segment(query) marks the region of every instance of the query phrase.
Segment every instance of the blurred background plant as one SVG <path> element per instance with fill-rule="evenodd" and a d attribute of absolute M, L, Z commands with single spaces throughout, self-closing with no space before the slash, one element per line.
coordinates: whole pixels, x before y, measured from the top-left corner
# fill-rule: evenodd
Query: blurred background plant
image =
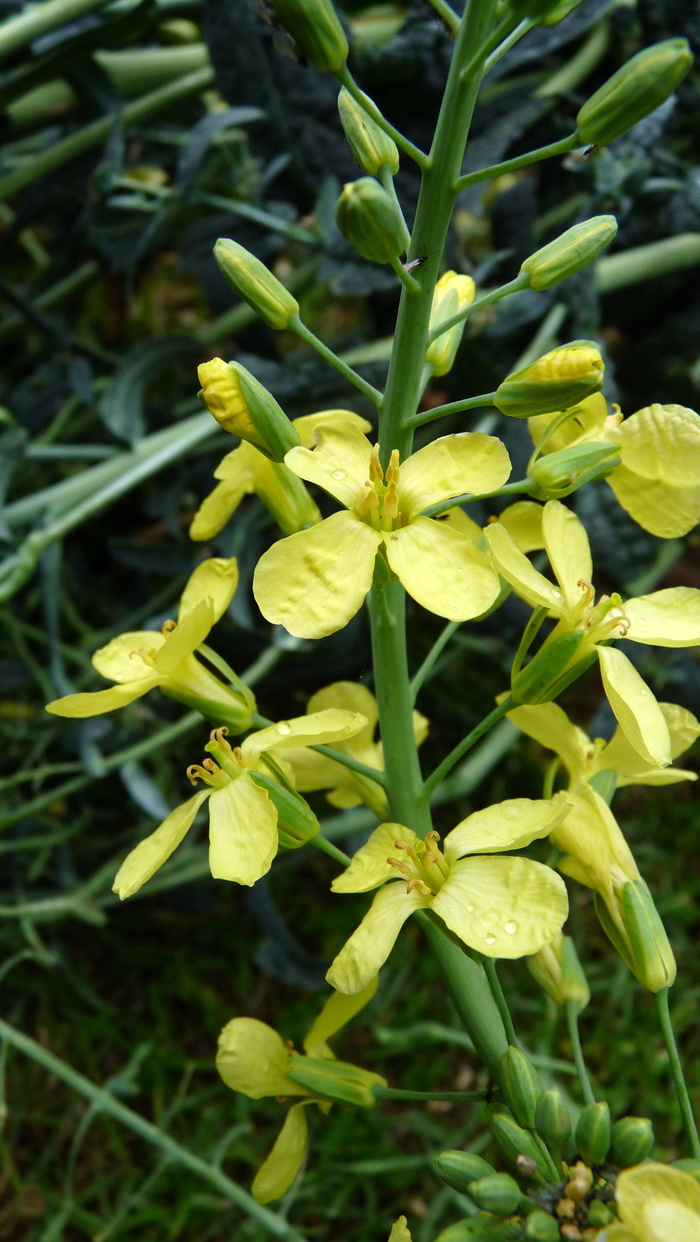
<path fill-rule="evenodd" d="M 199 718 L 159 696 L 117 714 L 68 725 L 43 713 L 49 698 L 97 685 L 89 655 L 119 632 L 160 626 L 201 554 L 238 557 L 242 582 L 222 631 L 221 654 L 254 681 L 262 711 L 288 715 L 327 682 L 367 674 L 364 621 L 316 645 L 269 632 L 247 590 L 257 558 L 276 535 L 267 509 L 250 496 L 224 531 L 202 546 L 188 540 L 188 527 L 231 440 L 197 403 L 195 365 L 217 354 L 244 362 L 293 417 L 333 406 L 372 412 L 363 398 L 294 337 L 271 332 L 230 292 L 211 255 L 217 236 L 231 236 L 264 261 L 297 296 L 307 324 L 374 384 L 383 381 L 398 293 L 394 272 L 362 260 L 336 229 L 332 212 L 342 183 L 357 174 L 338 119 L 336 82 L 301 62 L 262 0 L 48 0 L 36 6 L 0 3 L 0 98 L 4 112 L 0 199 L 2 278 L 0 673 L 2 752 L 0 943 L 4 1016 L 64 1061 L 153 1121 L 180 1144 L 247 1186 L 269 1143 L 276 1103 L 255 1104 L 222 1088 L 212 1063 L 217 1033 L 234 1013 L 254 1015 L 299 1040 L 317 1010 L 327 964 L 355 924 L 358 905 L 330 898 L 331 860 L 295 851 L 250 892 L 210 883 L 204 842 L 193 835 L 133 903 L 120 908 L 110 888 L 119 859 L 184 796 L 184 769 L 203 749 Z M 425 407 L 492 389 L 507 370 L 566 339 L 597 337 L 607 354 L 606 394 L 628 414 L 654 401 L 698 407 L 700 387 L 700 104 L 696 69 L 662 107 L 600 152 L 580 150 L 463 190 L 445 260 L 486 288 L 515 276 L 523 259 L 564 228 L 597 213 L 613 213 L 620 224 L 616 242 L 597 264 L 550 291 L 525 291 L 471 320 L 452 372 L 428 387 Z M 270 1223 L 227 1201 L 226 1189 L 106 1115 L 18 1053 L 6 1051 L 5 1144 L 0 1155 L 0 1239 L 56 1239 L 259 1239 L 272 1236 Z M 405 1211 L 416 1242 L 430 1242 L 466 1201 L 434 1178 L 433 1155 L 468 1143 L 492 1155 L 483 1107 L 436 1101 L 426 1105 L 393 1102 L 365 1115 L 333 1110 L 306 1179 L 282 1201 L 280 1235 L 291 1204 L 307 1238 L 373 1242 Z M 700 51 L 700 16 L 691 4 L 584 0 L 564 23 L 534 29 L 493 67 L 482 87 L 464 172 L 567 137 L 581 103 L 630 55 L 655 40 L 683 34 Z M 613 959 L 586 894 L 576 891 L 571 920 L 591 952 L 586 967 L 594 1000 L 581 1021 L 588 1062 L 612 1111 L 653 1115 L 659 1159 L 673 1159 L 681 1135 L 651 1001 Z M 399 1073 L 407 1090 L 485 1085 L 447 1000 L 435 1001 L 434 966 L 410 932 L 385 972 L 384 987 L 342 1045 L 378 1073 Z M 696 805 L 691 786 L 678 786 L 673 796 L 628 790 L 615 805 L 671 935 L 680 967 L 671 1005 L 692 1089 L 698 1098 Z M 356 79 L 416 144 L 428 146 L 450 57 L 450 29 L 426 1 L 369 6 L 349 0 L 342 6 Z M 511 648 L 527 612 L 514 599 L 473 634 L 456 633 L 432 670 L 420 704 L 432 727 L 423 751 L 435 762 L 475 724 L 482 711 L 457 690 L 467 671 L 485 703 L 504 688 Z M 680 582 L 700 586 L 699 537 L 661 542 L 631 523 L 604 484 L 593 484 L 572 499 L 590 534 L 597 574 L 632 593 Z M 445 824 L 514 792 L 539 797 L 543 754 L 505 722 L 447 784 Z M 567 1030 L 519 962 L 503 967 L 542 1076 L 573 1074 Z M 692 654 L 627 647 L 656 694 L 698 711 L 700 669 Z M 564 703 L 592 735 L 609 735 L 613 725 L 588 678 Z M 334 814 L 319 795 L 327 835 L 357 845 L 376 820 L 367 809 Z M 491 413 L 478 426 L 505 436 L 518 477 L 532 449 L 524 424 Z M 437 618 L 422 613 L 412 656 L 417 669 L 440 630 Z M 419 176 L 405 160 L 396 182 L 407 216 L 415 205 Z M 459 414 L 442 433 L 476 425 Z"/>

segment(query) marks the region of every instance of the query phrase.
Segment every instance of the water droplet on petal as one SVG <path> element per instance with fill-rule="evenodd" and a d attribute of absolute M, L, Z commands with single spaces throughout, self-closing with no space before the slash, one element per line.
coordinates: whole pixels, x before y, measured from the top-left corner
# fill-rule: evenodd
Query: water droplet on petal
<path fill-rule="evenodd" d="M 292 728 L 288 723 L 284 722 L 277 723 L 277 729 L 278 733 L 284 736 L 289 736 L 292 732 Z"/>
<path fill-rule="evenodd" d="M 332 472 L 332 478 L 335 480 L 340 481 L 347 477 L 347 472 L 340 467 Z"/>
<path fill-rule="evenodd" d="M 504 930 L 506 934 L 510 935 L 514 935 L 517 933 L 519 926 L 516 921 L 511 919 L 506 921 L 504 925 Z"/>
<path fill-rule="evenodd" d="M 503 808 L 502 813 L 505 819 L 514 820 L 521 818 L 524 812 L 522 807 L 518 805 L 507 804 Z"/>
<path fill-rule="evenodd" d="M 639 689 L 639 691 L 640 697 L 644 697 L 648 695 L 650 691 L 645 687 L 643 687 Z"/>
<path fill-rule="evenodd" d="M 494 944 L 496 940 L 496 936 L 492 933 L 489 933 L 484 936 L 484 940 L 486 944 L 490 945 Z"/>
<path fill-rule="evenodd" d="M 466 910 L 468 914 L 474 914 L 476 909 L 474 905 L 470 904 L 466 905 Z"/>

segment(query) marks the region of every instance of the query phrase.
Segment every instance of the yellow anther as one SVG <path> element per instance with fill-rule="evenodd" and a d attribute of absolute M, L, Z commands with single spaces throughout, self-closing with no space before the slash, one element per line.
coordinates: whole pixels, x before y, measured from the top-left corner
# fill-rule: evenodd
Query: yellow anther
<path fill-rule="evenodd" d="M 207 772 L 214 773 L 220 770 L 217 765 L 215 761 L 211 758 L 205 758 L 202 763 L 203 768 L 207 769 Z"/>
<path fill-rule="evenodd" d="M 356 506 L 356 513 L 361 517 L 371 510 L 378 508 L 379 504 L 379 499 L 376 491 L 370 482 L 366 482 L 364 486 L 363 492 Z"/>
<path fill-rule="evenodd" d="M 387 484 L 396 484 L 399 480 L 399 463 L 400 459 L 398 450 L 394 449 L 391 453 L 385 476 Z"/>
<path fill-rule="evenodd" d="M 592 584 L 583 579 L 577 580 L 577 585 L 582 591 L 587 603 L 592 602 L 595 597 L 595 590 Z"/>
<path fill-rule="evenodd" d="M 411 877 L 411 870 L 406 864 L 392 857 L 387 857 L 387 863 L 400 871 L 408 877 Z"/>
<path fill-rule="evenodd" d="M 176 627 L 177 623 L 174 619 L 169 619 L 164 621 L 161 627 L 161 632 L 166 638 Z"/>
<path fill-rule="evenodd" d="M 425 843 L 427 847 L 429 847 L 434 844 L 436 844 L 441 840 L 440 835 L 437 831 L 433 829 L 426 834 L 425 839 Z"/>
<path fill-rule="evenodd" d="M 208 774 L 199 764 L 191 764 L 186 770 L 186 775 L 191 784 L 195 785 L 199 779 L 208 780 Z"/>
<path fill-rule="evenodd" d="M 150 667 L 155 667 L 155 660 L 151 653 L 147 649 L 143 648 L 130 652 L 130 658 L 137 657 L 147 665 Z"/>
<path fill-rule="evenodd" d="M 244 763 L 244 757 L 243 752 L 241 747 L 237 746 L 238 747 L 232 748 L 232 752 L 234 757 L 242 767 Z"/>
<path fill-rule="evenodd" d="M 384 498 L 382 509 L 382 517 L 389 519 L 396 519 L 399 512 L 399 506 L 398 495 L 395 483 L 391 482 Z"/>
<path fill-rule="evenodd" d="M 215 743 L 223 749 L 230 751 L 231 749 L 229 743 L 225 740 L 229 733 L 229 730 L 227 726 L 220 726 L 210 732 L 210 740 Z"/>
<path fill-rule="evenodd" d="M 423 895 L 428 896 L 432 896 L 432 890 L 421 880 L 417 878 L 411 878 L 408 883 L 406 891 L 409 895 L 414 888 L 418 890 Z"/>
<path fill-rule="evenodd" d="M 369 478 L 374 482 L 383 480 L 383 473 L 380 461 L 380 447 L 376 443 L 372 449 L 369 466 Z"/>

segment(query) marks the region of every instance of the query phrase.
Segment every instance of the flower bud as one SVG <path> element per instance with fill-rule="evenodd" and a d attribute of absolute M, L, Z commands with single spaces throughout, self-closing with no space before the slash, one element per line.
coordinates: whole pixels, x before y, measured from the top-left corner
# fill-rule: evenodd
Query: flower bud
<path fill-rule="evenodd" d="M 562 21 L 575 8 L 581 3 L 581 0 L 558 0 L 558 3 L 544 15 L 539 24 L 548 27 L 552 27 Z"/>
<path fill-rule="evenodd" d="M 214 255 L 222 275 L 241 298 L 249 304 L 270 327 L 284 330 L 299 310 L 299 303 L 286 288 L 268 269 L 262 262 L 240 245 L 231 239 L 221 238 L 215 244 Z"/>
<path fill-rule="evenodd" d="M 338 109 L 341 122 L 345 135 L 354 157 L 364 172 L 375 177 L 382 167 L 388 167 L 393 175 L 397 173 L 399 166 L 399 151 L 393 139 L 385 132 L 347 89 L 343 87 L 338 97 Z M 362 95 L 370 102 L 369 97 Z"/>
<path fill-rule="evenodd" d="M 529 494 L 539 500 L 560 499 L 572 493 L 590 481 L 605 478 L 622 463 L 618 446 L 607 444 L 581 444 L 569 447 L 538 458 L 529 473 L 535 485 L 529 489 Z"/>
<path fill-rule="evenodd" d="M 537 1209 L 528 1215 L 525 1225 L 524 1237 L 529 1242 L 560 1242 L 561 1235 L 558 1222 L 550 1215 L 541 1209 Z"/>
<path fill-rule="evenodd" d="M 266 791 L 278 812 L 278 833 L 280 846 L 287 849 L 299 848 L 316 835 L 320 829 L 318 820 L 306 801 L 296 792 L 283 786 L 275 780 L 262 773 L 251 771 L 250 776 L 255 783 Z M 265 755 L 265 763 L 272 762 Z"/>
<path fill-rule="evenodd" d="M 654 1145 L 654 1135 L 651 1121 L 647 1118 L 627 1116 L 617 1121 L 612 1128 L 611 1156 L 614 1164 L 621 1168 L 626 1168 L 640 1163 L 649 1156 Z"/>
<path fill-rule="evenodd" d="M 693 59 L 687 40 L 683 38 L 671 38 L 645 48 L 625 64 L 583 105 L 577 116 L 578 139 L 582 145 L 607 145 L 649 114 L 671 95 L 690 69 Z"/>
<path fill-rule="evenodd" d="M 560 693 L 562 677 L 573 659 L 584 638 L 582 631 L 571 631 L 543 645 L 530 662 L 518 672 L 512 681 L 511 691 L 514 701 L 519 704 L 525 703 L 534 704 L 549 702 Z M 589 665 L 583 660 L 579 664 L 575 665 L 573 671 L 578 677 Z"/>
<path fill-rule="evenodd" d="M 548 1147 L 555 1152 L 561 1152 L 568 1142 L 571 1134 L 571 1122 L 569 1114 L 561 1094 L 556 1088 L 551 1088 L 543 1093 L 538 1099 L 535 1111 L 535 1129 Z"/>
<path fill-rule="evenodd" d="M 527 958 L 527 965 L 532 975 L 557 1006 L 562 1007 L 568 1001 L 575 1002 L 581 1010 L 590 1002 L 590 991 L 572 939 L 560 933 L 557 937 L 536 954 Z"/>
<path fill-rule="evenodd" d="M 341 23 L 330 0 L 273 0 L 274 8 L 283 26 L 290 33 L 308 61 L 320 70 L 338 73 L 348 58 L 349 45 Z"/>
<path fill-rule="evenodd" d="M 409 243 L 409 234 L 398 204 L 377 180 L 371 177 L 364 177 L 344 185 L 336 210 L 336 223 L 343 237 L 351 243 L 364 258 L 380 263 L 389 263 L 398 258 L 406 249 Z"/>
<path fill-rule="evenodd" d="M 492 1135 L 499 1149 L 507 1160 L 518 1169 L 518 1160 L 523 1157 L 531 1163 L 531 1167 L 536 1170 L 536 1176 L 547 1182 L 550 1174 L 550 1170 L 535 1139 L 529 1131 L 521 1128 L 509 1113 L 499 1111 L 492 1114 L 489 1124 Z"/>
<path fill-rule="evenodd" d="M 653 993 L 672 985 L 676 976 L 676 963 L 665 929 L 646 883 L 642 879 L 628 880 L 622 887 L 621 914 L 627 936 L 632 969 L 640 983 Z"/>
<path fill-rule="evenodd" d="M 378 1103 L 373 1090 L 375 1085 L 386 1086 L 386 1079 L 378 1075 L 341 1061 L 303 1056 L 291 1056 L 287 1073 L 290 1079 L 313 1095 L 362 1108 L 372 1108 Z"/>
<path fill-rule="evenodd" d="M 431 334 L 443 323 L 462 311 L 473 302 L 475 294 L 475 283 L 471 277 L 448 270 L 436 283 L 430 317 L 429 330 Z M 429 346 L 426 355 L 426 363 L 431 364 L 434 376 L 441 376 L 450 371 L 463 334 L 464 323 L 456 325 L 436 338 Z"/>
<path fill-rule="evenodd" d="M 501 412 L 511 417 L 526 418 L 556 410 L 567 410 L 602 387 L 605 367 L 598 347 L 592 342 L 581 340 L 556 348 L 525 368 L 508 376 L 497 389 L 493 402 Z"/>
<path fill-rule="evenodd" d="M 614 1215 L 609 1206 L 599 1199 L 593 1199 L 588 1204 L 588 1219 L 590 1226 L 596 1229 L 600 1229 L 604 1228 L 614 1220 Z"/>
<path fill-rule="evenodd" d="M 438 1175 L 447 1185 L 463 1193 L 468 1192 L 472 1183 L 478 1179 L 493 1175 L 494 1170 L 488 1162 L 476 1154 L 459 1150 L 449 1150 L 441 1153 L 435 1160 L 435 1168 Z"/>
<path fill-rule="evenodd" d="M 576 1150 L 587 1166 L 599 1165 L 605 1160 L 610 1146 L 611 1132 L 610 1110 L 608 1104 L 601 1101 L 587 1106 L 582 1110 L 576 1127 L 575 1140 Z"/>
<path fill-rule="evenodd" d="M 543 1090 L 540 1077 L 528 1057 L 514 1045 L 510 1045 L 501 1060 L 501 1085 L 505 1102 L 519 1124 L 528 1129 L 534 1128 L 536 1104 Z"/>
<path fill-rule="evenodd" d="M 601 215 L 593 217 L 570 228 L 559 237 L 531 255 L 522 263 L 521 270 L 526 272 L 530 279 L 530 287 L 536 290 L 546 290 L 584 269 L 597 258 L 616 236 L 617 222 L 613 215 Z"/>
<path fill-rule="evenodd" d="M 226 363 L 219 357 L 198 366 L 198 375 L 202 388 L 199 395 L 222 428 L 250 443 L 272 460 L 281 462 L 286 452 L 300 443 L 299 435 L 275 399 L 253 375 L 237 362 Z"/>
<path fill-rule="evenodd" d="M 493 1173 L 472 1183 L 469 1189 L 469 1195 L 480 1208 L 501 1217 L 505 1217 L 515 1214 L 521 1202 L 522 1196 L 519 1186 L 510 1175 L 502 1173 Z"/>

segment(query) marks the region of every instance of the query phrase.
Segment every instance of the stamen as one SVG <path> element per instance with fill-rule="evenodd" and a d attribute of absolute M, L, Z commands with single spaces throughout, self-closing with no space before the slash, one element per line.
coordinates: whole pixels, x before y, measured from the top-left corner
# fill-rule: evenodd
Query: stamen
<path fill-rule="evenodd" d="M 155 669 L 155 661 L 153 656 L 147 649 L 143 648 L 130 652 L 130 658 L 136 657 L 143 661 L 148 666 Z"/>
<path fill-rule="evenodd" d="M 389 463 L 385 475 L 386 482 L 390 485 L 399 483 L 399 451 L 395 448 L 391 453 Z"/>
<path fill-rule="evenodd" d="M 392 481 L 385 495 L 382 508 L 382 517 L 393 520 L 398 516 L 399 510 L 399 500 L 395 482 Z"/>
<path fill-rule="evenodd" d="M 392 857 L 388 857 L 386 861 L 390 865 L 396 868 L 403 874 L 410 878 L 412 875 L 410 868 L 404 863 Z"/>
<path fill-rule="evenodd" d="M 425 841 L 426 846 L 429 848 L 431 845 L 436 844 L 441 840 L 440 835 L 437 831 L 433 829 L 426 834 Z"/>
<path fill-rule="evenodd" d="M 356 505 L 356 513 L 361 517 L 371 510 L 378 508 L 379 504 L 379 499 L 376 491 L 369 481 L 364 486 L 362 494 Z"/>
<path fill-rule="evenodd" d="M 587 603 L 589 603 L 593 601 L 595 597 L 595 590 L 593 586 L 585 580 L 581 579 L 577 581 L 577 585 L 582 591 Z"/>
<path fill-rule="evenodd" d="M 199 764 L 191 764 L 186 770 L 186 776 L 192 785 L 196 785 L 197 781 L 201 779 L 208 783 L 209 783 L 209 775 Z"/>
<path fill-rule="evenodd" d="M 215 740 L 221 744 L 224 738 L 228 736 L 230 731 L 228 727 L 224 725 L 213 729 L 210 733 L 211 740 Z"/>
<path fill-rule="evenodd" d="M 166 637 L 176 628 L 177 624 L 175 620 L 170 619 L 163 622 L 161 629 L 161 633 Z"/>
<path fill-rule="evenodd" d="M 372 450 L 369 465 L 369 479 L 375 482 L 383 480 L 383 473 L 380 462 L 380 448 L 379 444 L 375 444 Z"/>
<path fill-rule="evenodd" d="M 417 878 L 413 878 L 408 881 L 406 892 L 408 896 L 415 887 L 422 895 L 429 896 L 433 895 L 431 889 L 421 880 Z"/>
<path fill-rule="evenodd" d="M 218 766 L 215 761 L 211 758 L 207 758 L 203 760 L 202 766 L 210 772 L 214 773 L 218 771 Z"/>

